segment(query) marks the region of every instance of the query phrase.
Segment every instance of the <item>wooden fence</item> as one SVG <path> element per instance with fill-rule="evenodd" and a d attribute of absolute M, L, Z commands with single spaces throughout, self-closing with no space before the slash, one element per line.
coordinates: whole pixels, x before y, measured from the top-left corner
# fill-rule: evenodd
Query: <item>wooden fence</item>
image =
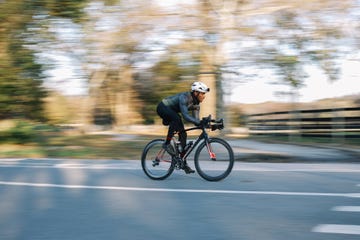
<path fill-rule="evenodd" d="M 347 108 L 321 109 L 304 110 L 284 111 L 247 115 L 247 124 L 250 135 L 294 135 L 306 137 L 338 138 L 360 138 L 360 107 L 351 107 Z"/>

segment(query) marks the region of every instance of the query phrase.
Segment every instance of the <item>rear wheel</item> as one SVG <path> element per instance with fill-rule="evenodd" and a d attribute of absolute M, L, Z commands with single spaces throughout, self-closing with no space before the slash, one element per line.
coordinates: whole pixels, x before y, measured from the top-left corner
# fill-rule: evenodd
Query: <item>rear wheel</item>
<path fill-rule="evenodd" d="M 230 173 L 233 167 L 234 161 L 234 156 L 233 151 L 231 147 L 225 140 L 218 138 L 210 138 L 208 144 L 206 144 L 206 141 L 202 142 L 195 152 L 194 160 L 196 169 L 199 175 L 203 178 L 209 181 L 218 181 L 223 179 L 227 177 Z"/>
<path fill-rule="evenodd" d="M 142 168 L 145 174 L 150 178 L 156 180 L 161 180 L 165 179 L 172 174 L 174 170 L 174 166 L 172 162 L 172 158 L 170 154 L 168 154 L 162 147 L 165 140 L 159 139 L 155 139 L 148 143 L 145 147 L 143 151 L 141 160 Z"/>

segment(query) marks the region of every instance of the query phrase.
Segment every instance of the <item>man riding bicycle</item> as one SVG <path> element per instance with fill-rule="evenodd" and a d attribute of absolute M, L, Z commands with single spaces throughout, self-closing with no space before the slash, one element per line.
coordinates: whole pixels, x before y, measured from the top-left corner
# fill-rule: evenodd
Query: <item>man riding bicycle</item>
<path fill-rule="evenodd" d="M 180 115 L 179 116 L 179 112 L 185 120 L 198 126 L 202 123 L 199 118 L 200 103 L 205 99 L 205 94 L 211 90 L 202 82 L 194 82 L 191 86 L 191 92 L 182 92 L 172 96 L 165 98 L 158 104 L 157 109 L 157 113 L 163 120 L 163 125 L 169 125 L 168 131 L 163 148 L 172 156 L 176 155 L 176 151 L 170 143 L 171 139 L 176 131 L 179 135 L 179 139 L 183 152 L 179 154 L 183 157 L 187 138 L 187 134 L 184 130 L 184 124 Z M 196 172 L 190 168 L 185 161 L 183 169 L 187 174 Z M 192 115 L 189 114 L 189 111 L 192 111 Z"/>

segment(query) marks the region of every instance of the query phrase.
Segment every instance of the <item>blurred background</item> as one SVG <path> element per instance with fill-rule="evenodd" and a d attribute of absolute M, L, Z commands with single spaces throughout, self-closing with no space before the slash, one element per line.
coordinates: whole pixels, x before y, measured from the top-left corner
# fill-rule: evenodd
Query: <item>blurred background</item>
<path fill-rule="evenodd" d="M 203 81 L 212 89 L 202 105 L 201 116 L 210 115 L 225 119 L 226 127 L 225 133 L 230 137 L 244 137 L 259 136 L 268 138 L 281 137 L 287 141 L 303 141 L 306 137 L 312 141 L 320 139 L 325 142 L 358 145 L 360 124 L 360 0 L 309 0 L 305 1 L 261 0 L 146 0 L 2 0 L 0 7 L 0 156 L 67 156 L 88 154 L 105 141 L 97 137 L 89 144 L 89 134 L 107 131 L 113 134 L 161 135 L 166 132 L 155 112 L 157 103 L 165 96 L 188 90 L 192 81 Z M 95 152 L 90 156 L 107 157 L 108 149 L 101 153 Z M 110 150 L 120 145 L 114 145 L 106 145 Z M 133 151 L 139 153 L 140 147 Z"/>

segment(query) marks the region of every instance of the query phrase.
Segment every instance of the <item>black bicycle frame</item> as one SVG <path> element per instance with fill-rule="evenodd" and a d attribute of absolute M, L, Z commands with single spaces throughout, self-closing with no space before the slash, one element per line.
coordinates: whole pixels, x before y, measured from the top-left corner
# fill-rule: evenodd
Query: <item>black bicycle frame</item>
<path fill-rule="evenodd" d="M 200 142 L 204 139 L 204 140 L 206 143 L 207 148 L 209 152 L 210 157 L 213 158 L 214 153 L 212 152 L 211 147 L 209 144 L 209 138 L 207 133 L 204 127 L 194 127 L 192 128 L 191 128 L 183 130 L 185 132 L 193 130 L 200 129 L 202 130 L 202 132 L 197 139 L 196 139 L 194 144 L 188 149 L 183 158 L 185 160 Z"/>

